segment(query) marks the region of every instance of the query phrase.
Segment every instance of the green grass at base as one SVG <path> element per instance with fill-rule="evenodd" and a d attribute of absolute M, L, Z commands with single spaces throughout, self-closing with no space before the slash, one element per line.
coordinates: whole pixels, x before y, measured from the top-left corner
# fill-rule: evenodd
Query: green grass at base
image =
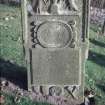
<path fill-rule="evenodd" d="M 30 98 L 26 98 L 24 97 L 20 98 L 20 102 L 15 102 L 14 99 L 15 96 L 9 95 L 11 94 L 2 93 L 0 94 L 4 96 L 5 103 L 1 105 L 51 105 L 51 104 L 44 102 L 34 102 L 29 99 Z"/>

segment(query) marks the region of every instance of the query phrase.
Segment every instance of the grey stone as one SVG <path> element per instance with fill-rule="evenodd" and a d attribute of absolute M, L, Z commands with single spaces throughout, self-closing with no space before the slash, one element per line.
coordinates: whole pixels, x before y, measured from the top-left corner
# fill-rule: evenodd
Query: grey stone
<path fill-rule="evenodd" d="M 83 101 L 84 78 L 84 74 L 85 60 L 87 59 L 88 53 L 88 48 L 89 44 L 88 41 L 89 35 L 88 37 L 89 17 L 89 0 L 32 0 L 31 5 L 32 3 L 32 8 L 34 13 L 29 16 L 27 16 L 26 12 L 23 11 L 24 15 L 24 23 L 23 27 L 24 31 L 24 37 L 23 35 L 26 55 L 26 59 L 28 71 L 28 87 L 29 89 L 36 85 L 45 87 L 45 93 L 48 92 L 46 89 L 50 89 L 52 96 L 53 95 L 55 94 L 62 95 L 61 96 L 65 94 L 65 90 L 65 86 L 69 87 L 66 92 L 68 92 L 70 97 L 68 98 L 71 100 L 78 100 L 79 103 Z M 22 1 L 26 10 L 26 0 Z M 56 88 L 60 86 L 62 93 L 58 92 L 59 88 Z M 54 84 L 54 88 L 51 89 L 50 88 L 51 84 L 53 86 Z M 76 87 L 75 89 L 73 88 Z"/>

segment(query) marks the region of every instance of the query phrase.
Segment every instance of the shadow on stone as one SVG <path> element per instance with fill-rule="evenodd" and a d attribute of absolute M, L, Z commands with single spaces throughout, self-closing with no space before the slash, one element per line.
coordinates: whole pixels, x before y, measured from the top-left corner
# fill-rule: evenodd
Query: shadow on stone
<path fill-rule="evenodd" d="M 85 105 L 85 103 L 81 103 L 80 105 Z"/>
<path fill-rule="evenodd" d="M 19 66 L 8 61 L 4 61 L 6 60 L 0 58 L 0 76 L 10 81 L 21 88 L 26 89 L 27 89 L 27 71 L 25 67 L 19 67 Z"/>
<path fill-rule="evenodd" d="M 92 51 L 89 51 L 89 55 L 88 60 L 90 60 L 99 65 L 103 67 L 105 67 L 105 55 L 102 55 Z"/>
<path fill-rule="evenodd" d="M 100 42 L 94 39 L 89 39 L 91 43 L 92 43 L 98 46 L 103 47 L 105 48 L 105 43 Z"/>

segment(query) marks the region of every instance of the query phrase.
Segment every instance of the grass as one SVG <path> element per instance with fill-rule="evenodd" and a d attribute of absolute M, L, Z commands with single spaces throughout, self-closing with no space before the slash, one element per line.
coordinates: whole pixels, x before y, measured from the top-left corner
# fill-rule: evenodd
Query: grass
<path fill-rule="evenodd" d="M 32 102 L 29 98 L 25 98 L 25 97 L 20 98 L 20 102 L 15 102 L 14 99 L 15 96 L 9 95 L 11 94 L 1 93 L 1 96 L 2 94 L 5 98 L 4 97 L 5 103 L 0 105 L 52 105 L 44 102 Z"/>
<path fill-rule="evenodd" d="M 20 9 L 16 7 L 12 7 L 6 6 L 0 4 L 0 65 L 0 69 L 5 76 L 10 76 L 11 79 L 14 79 L 15 77 L 19 79 L 20 78 L 23 80 L 24 75 L 20 75 L 18 78 L 18 74 L 22 74 L 24 72 L 21 72 L 22 70 L 26 72 L 24 67 L 25 67 L 23 54 L 22 39 L 21 21 L 21 14 Z M 105 36 L 98 35 L 97 31 L 101 29 L 95 25 L 92 25 L 91 23 L 90 34 L 90 46 L 89 57 L 86 63 L 86 76 L 85 74 L 86 80 L 86 88 L 89 88 L 94 90 L 96 94 L 96 101 L 97 105 L 105 105 Z M 29 105 L 30 102 L 30 105 L 48 105 L 46 104 L 38 104 L 34 103 L 27 99 L 23 98 L 22 101 L 21 105 Z M 12 99 L 13 101 L 13 96 L 9 95 L 6 95 L 7 99 L 6 97 L 7 103 L 4 105 L 14 105 Z M 7 21 L 5 17 L 9 18 L 7 19 Z M 17 74 L 17 76 L 15 75 L 13 74 Z M 19 105 L 21 104 L 17 104 L 15 105 Z M 13 17 L 13 19 L 10 18 Z M 11 74 L 12 72 L 12 76 Z"/>
<path fill-rule="evenodd" d="M 18 65 L 22 65 L 24 64 L 23 55 L 22 42 L 21 38 L 22 40 L 22 36 L 21 21 L 21 11 L 20 13 L 19 8 L 6 6 L 4 5 L 0 5 L 0 58 L 2 58 L 6 60 L 10 60 L 15 63 L 15 61 Z M 5 19 L 8 18 L 8 20 Z M 10 31 L 13 30 L 15 31 Z"/>
<path fill-rule="evenodd" d="M 18 84 L 23 87 L 24 85 L 25 87 L 27 83 L 23 82 L 27 80 L 26 75 L 26 71 L 25 67 L 24 58 L 22 42 L 22 36 L 21 19 L 21 15 L 20 8 L 18 8 L 14 6 L 13 7 L 5 5 L 0 4 L 0 68 L 1 76 L 6 78 L 15 83 Z M 21 83 L 22 82 L 24 83 Z"/>
<path fill-rule="evenodd" d="M 96 101 L 97 105 L 105 105 L 105 36 L 99 35 L 98 33 L 98 29 L 100 29 L 96 26 L 91 24 L 90 31 L 90 44 L 89 57 L 86 64 L 86 87 L 94 90 L 96 94 Z"/>

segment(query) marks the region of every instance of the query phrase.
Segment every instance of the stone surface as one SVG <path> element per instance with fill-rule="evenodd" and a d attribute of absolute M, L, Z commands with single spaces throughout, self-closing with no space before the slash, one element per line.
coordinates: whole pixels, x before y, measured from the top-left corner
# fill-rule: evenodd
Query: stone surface
<path fill-rule="evenodd" d="M 48 50 L 44 49 L 42 49 L 32 50 L 32 70 L 33 70 L 30 76 L 32 76 L 33 80 L 33 84 L 41 85 L 42 84 L 49 85 L 47 84 L 52 85 L 54 84 L 59 85 L 68 85 L 68 84 L 72 85 L 74 84 L 79 85 L 80 83 L 80 73 L 78 72 L 82 72 L 80 70 L 80 66 L 81 64 L 79 60 L 80 60 L 80 53 L 78 49 L 72 50 L 74 49 L 67 48 L 65 49 L 60 49 L 60 51 L 55 49 Z"/>
<path fill-rule="evenodd" d="M 81 3 L 81 1 L 78 2 L 78 0 L 42 0 L 38 1 L 40 0 L 34 0 L 36 1 L 32 0 L 32 3 L 33 9 L 35 13 L 35 14 L 44 15 L 58 15 L 56 14 L 60 15 L 64 14 L 62 15 L 68 14 L 66 15 L 71 14 L 71 11 L 75 11 L 75 12 L 79 10 L 80 9 L 80 5 L 77 5 L 79 6 L 76 5 Z"/>
<path fill-rule="evenodd" d="M 45 90 L 44 94 L 49 93 L 52 95 L 60 95 L 65 97 L 71 100 L 77 100 L 82 103 L 83 99 L 84 77 L 84 69 L 85 61 L 87 57 L 87 50 L 88 52 L 87 44 L 86 40 L 88 40 L 88 26 L 89 26 L 88 22 L 89 18 L 88 19 L 89 9 L 88 11 L 89 5 L 89 0 L 36 0 L 31 0 L 33 1 L 29 4 L 32 4 L 31 8 L 31 12 L 30 10 L 27 17 L 25 13 L 25 25 L 24 23 L 25 28 L 24 31 L 25 35 L 24 37 L 25 41 L 26 57 L 28 72 L 28 85 L 29 89 L 37 85 L 37 86 L 41 86 L 44 88 L 40 91 Z M 26 4 L 26 2 L 23 3 Z M 28 33 L 27 31 L 28 28 Z M 49 91 L 46 90 L 48 89 Z"/>

